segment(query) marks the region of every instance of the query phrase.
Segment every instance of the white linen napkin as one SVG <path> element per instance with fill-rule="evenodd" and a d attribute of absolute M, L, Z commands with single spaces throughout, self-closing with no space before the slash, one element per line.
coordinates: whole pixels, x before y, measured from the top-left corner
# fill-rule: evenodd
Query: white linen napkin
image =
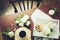
<path fill-rule="evenodd" d="M 34 22 L 36 18 L 47 19 L 51 19 L 49 20 L 53 19 L 48 15 L 42 11 L 38 9 L 36 9 L 31 16 L 32 21 Z M 35 40 L 37 40 L 36 36 L 34 39 Z M 45 37 L 44 39 L 46 40 Z M 49 40 L 49 39 L 48 38 L 48 40 Z M 53 40 L 53 39 L 52 38 L 52 40 Z"/>
<path fill-rule="evenodd" d="M 31 16 L 31 17 L 34 21 L 35 18 L 39 18 L 48 19 L 53 19 L 51 17 L 42 11 L 38 9 L 36 9 Z"/>

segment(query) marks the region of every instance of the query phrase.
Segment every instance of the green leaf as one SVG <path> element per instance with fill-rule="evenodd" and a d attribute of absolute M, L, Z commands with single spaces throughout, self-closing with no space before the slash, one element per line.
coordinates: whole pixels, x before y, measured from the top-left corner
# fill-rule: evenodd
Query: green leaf
<path fill-rule="evenodd" d="M 50 34 L 47 34 L 48 37 Z"/>
<path fill-rule="evenodd" d="M 8 27 L 4 33 L 3 31 L 3 34 L 8 36 L 8 34 L 10 31 L 10 29 Z"/>
<path fill-rule="evenodd" d="M 10 30 L 8 27 L 6 30 L 7 33 L 11 31 Z"/>
<path fill-rule="evenodd" d="M 20 18 L 16 18 L 16 20 L 20 21 Z"/>
<path fill-rule="evenodd" d="M 3 34 L 8 36 L 8 33 L 7 32 L 3 32 Z"/>
<path fill-rule="evenodd" d="M 23 13 L 20 15 L 21 16 L 15 19 L 19 21 L 21 20 L 22 17 L 23 19 L 24 13 Z"/>
<path fill-rule="evenodd" d="M 21 18 L 23 18 L 24 17 L 24 13 L 22 13 L 20 17 Z"/>
<path fill-rule="evenodd" d="M 54 8 L 55 12 L 57 9 L 58 8 Z"/>
<path fill-rule="evenodd" d="M 49 29 L 51 30 L 52 33 L 53 31 L 53 29 Z"/>

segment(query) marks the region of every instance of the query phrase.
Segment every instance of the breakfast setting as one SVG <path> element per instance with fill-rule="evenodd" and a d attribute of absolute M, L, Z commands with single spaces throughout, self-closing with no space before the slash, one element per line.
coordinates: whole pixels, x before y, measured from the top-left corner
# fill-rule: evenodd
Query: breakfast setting
<path fill-rule="evenodd" d="M 3 7 L 0 8 L 1 11 L 0 14 L 0 40 L 60 40 L 60 1 L 58 0 L 8 0 L 4 1 L 5 0 L 1 1 L 1 4 L 2 2 L 1 7 L 2 5 L 5 7 L 1 8 Z"/>

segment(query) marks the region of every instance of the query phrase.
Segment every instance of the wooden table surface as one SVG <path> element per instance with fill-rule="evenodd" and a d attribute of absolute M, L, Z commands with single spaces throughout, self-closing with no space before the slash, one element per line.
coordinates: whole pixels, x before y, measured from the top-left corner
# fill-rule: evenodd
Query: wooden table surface
<path fill-rule="evenodd" d="M 11 29 L 12 32 L 16 27 L 17 30 L 18 27 L 15 22 L 15 19 L 21 15 L 21 13 L 24 13 L 30 16 L 31 16 L 31 15 L 35 9 L 36 8 L 29 10 L 19 13 L 15 14 L 13 14 L 9 15 L 0 17 L 0 26 L 3 33 L 6 29 L 7 28 Z M 10 40 L 10 39 L 6 37 L 7 36 L 3 36 L 3 40 Z M 31 30 L 33 29 L 31 28 L 30 28 Z M 12 38 L 11 40 L 14 40 Z M 12 25 L 13 23 L 13 27 Z M 32 27 L 32 26 L 31 25 L 31 27 Z"/>
<path fill-rule="evenodd" d="M 0 26 L 2 30 L 2 32 L 6 30 L 6 28 L 10 28 L 12 30 L 16 28 L 18 28 L 15 22 L 15 19 L 20 16 L 21 13 L 16 13 L 18 14 L 13 14 L 5 16 L 1 16 L 0 19 Z M 55 16 L 51 16 L 51 17 L 56 19 L 60 19 L 60 2 L 54 2 L 56 3 L 47 4 L 49 5 L 40 6 L 37 8 L 43 11 L 44 12 L 49 15 L 48 13 L 49 9 L 56 7 L 58 12 L 59 13 Z M 30 16 L 31 16 L 31 15 L 34 11 L 36 9 L 32 9 L 30 10 L 25 11 L 22 13 L 25 13 Z M 7 38 L 8 37 L 3 36 L 3 40 L 11 40 Z M 33 25 L 31 25 L 31 31 L 33 29 Z M 13 27 L 12 25 L 13 23 Z M 32 40 L 33 40 L 33 39 L 32 38 Z"/>

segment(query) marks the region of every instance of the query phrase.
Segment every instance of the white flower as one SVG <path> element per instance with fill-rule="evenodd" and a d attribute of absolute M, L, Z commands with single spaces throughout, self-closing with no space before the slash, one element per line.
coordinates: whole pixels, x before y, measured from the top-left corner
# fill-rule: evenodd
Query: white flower
<path fill-rule="evenodd" d="M 26 21 L 30 18 L 28 17 L 30 16 L 26 15 L 24 17 Z"/>
<path fill-rule="evenodd" d="M 24 24 L 29 18 L 29 16 L 28 15 L 24 15 L 24 16 L 21 20 L 22 23 Z"/>
<path fill-rule="evenodd" d="M 49 27 L 47 26 L 45 27 L 44 28 L 44 34 L 50 34 L 51 32 Z"/>
<path fill-rule="evenodd" d="M 23 23 L 19 23 L 19 26 L 23 26 Z"/>
<path fill-rule="evenodd" d="M 49 10 L 49 15 L 54 15 L 55 13 L 55 11 L 53 10 Z"/>
<path fill-rule="evenodd" d="M 26 22 L 25 18 L 22 18 L 21 20 L 21 24 L 22 22 L 23 24 Z"/>
<path fill-rule="evenodd" d="M 27 21 L 26 25 L 29 26 L 30 25 L 30 21 Z"/>
<path fill-rule="evenodd" d="M 57 23 L 50 22 L 46 25 L 50 28 L 53 28 L 56 24 Z"/>
<path fill-rule="evenodd" d="M 14 37 L 14 32 L 12 31 L 8 33 L 8 35 L 10 38 Z"/>
<path fill-rule="evenodd" d="M 26 15 L 24 17 L 29 19 L 29 17 L 30 16 Z"/>
<path fill-rule="evenodd" d="M 19 21 L 17 20 L 14 22 L 19 23 Z"/>

